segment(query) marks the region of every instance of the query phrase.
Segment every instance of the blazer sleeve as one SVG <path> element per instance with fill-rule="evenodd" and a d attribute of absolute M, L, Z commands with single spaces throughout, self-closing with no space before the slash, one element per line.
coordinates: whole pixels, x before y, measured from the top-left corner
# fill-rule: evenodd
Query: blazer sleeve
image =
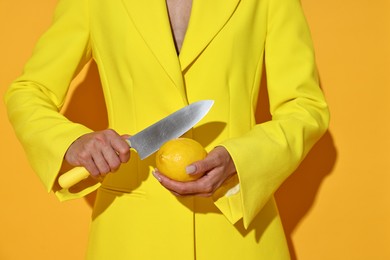
<path fill-rule="evenodd" d="M 272 197 L 274 193 L 284 181 L 298 166 L 312 147 L 325 132 L 328 126 L 329 118 L 328 108 L 319 84 L 310 33 L 299 0 L 274 0 L 269 2 L 267 33 L 265 45 L 265 62 L 268 90 L 272 120 L 268 122 L 255 125 L 250 131 L 242 136 L 225 141 L 222 145 L 230 152 L 236 166 L 239 187 L 228 183 L 227 187 L 240 192 L 234 192 L 229 196 L 217 196 L 216 205 L 228 212 L 231 222 L 237 221 L 241 215 L 246 228 L 250 223 Z"/>
<path fill-rule="evenodd" d="M 91 58 L 91 50 L 89 42 L 89 30 L 87 6 L 87 0 L 60 0 L 56 8 L 53 24 L 38 42 L 33 52 L 32 56 L 26 64 L 22 75 L 14 81 L 8 89 L 4 97 L 7 108 L 9 119 L 13 126 L 17 136 L 25 150 L 33 169 L 40 177 L 48 192 L 52 190 L 61 167 L 64 154 L 71 143 L 80 136 L 91 131 L 91 130 L 79 124 L 73 123 L 64 117 L 60 112 L 70 85 L 71 81 Z"/>

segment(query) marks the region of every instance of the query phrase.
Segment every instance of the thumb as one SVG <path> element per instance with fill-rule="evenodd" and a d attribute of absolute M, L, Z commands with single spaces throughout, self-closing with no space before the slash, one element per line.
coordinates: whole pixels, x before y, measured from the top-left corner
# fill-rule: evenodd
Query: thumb
<path fill-rule="evenodd" d="M 127 139 L 131 137 L 132 136 L 128 134 L 125 134 L 121 135 L 122 140 L 123 139 Z"/>
<path fill-rule="evenodd" d="M 191 164 L 186 167 L 186 173 L 192 175 L 204 173 L 210 171 L 214 166 L 213 160 L 208 157 L 205 158 L 205 159 L 198 161 L 195 162 Z"/>

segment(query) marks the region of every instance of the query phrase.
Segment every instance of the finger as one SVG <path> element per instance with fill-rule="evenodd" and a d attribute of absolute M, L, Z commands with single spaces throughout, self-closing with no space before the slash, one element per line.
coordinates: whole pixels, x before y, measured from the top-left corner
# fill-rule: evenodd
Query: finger
<path fill-rule="evenodd" d="M 197 161 L 187 166 L 186 169 L 187 174 L 193 175 L 206 173 L 207 172 L 220 165 L 216 157 L 211 153 L 204 159 L 199 161 Z"/>
<path fill-rule="evenodd" d="M 98 149 L 100 149 L 102 154 L 105 162 L 100 160 L 100 155 L 93 159 L 99 160 L 96 163 L 101 173 L 105 174 L 109 172 L 113 172 L 117 170 L 122 162 L 127 162 L 130 157 L 130 152 L 128 144 L 123 139 L 118 133 L 111 129 L 107 129 L 104 133 L 104 136 L 102 137 L 102 141 L 97 143 Z"/>
<path fill-rule="evenodd" d="M 103 176 L 110 172 L 110 167 L 103 155 L 102 153 L 98 152 L 93 154 L 93 160 L 99 172 L 98 175 L 103 175 Z"/>
<path fill-rule="evenodd" d="M 100 171 L 96 165 L 93 158 L 92 154 L 86 150 L 83 150 L 77 154 L 70 150 L 69 148 L 65 156 L 68 163 L 72 166 L 83 166 L 89 172 L 92 177 L 97 177 L 100 173 Z"/>
<path fill-rule="evenodd" d="M 89 158 L 91 159 L 83 161 L 82 165 L 85 167 L 90 174 L 91 176 L 95 178 L 99 176 L 100 175 L 100 171 L 94 161 L 92 157 Z"/>
<path fill-rule="evenodd" d="M 173 180 L 162 174 L 158 170 L 154 170 L 153 174 L 156 178 L 165 188 L 169 190 L 176 195 L 183 196 L 209 196 L 213 193 L 214 188 L 210 181 L 210 179 L 207 175 L 202 177 L 197 180 L 188 182 L 182 182 Z"/>
<path fill-rule="evenodd" d="M 128 144 L 125 140 L 126 140 L 126 137 L 122 136 L 121 138 L 116 138 L 112 140 L 111 145 L 118 155 L 121 163 L 123 163 L 127 162 L 130 158 L 130 148 Z M 129 135 L 124 135 L 127 136 Z"/>
<path fill-rule="evenodd" d="M 125 140 L 126 140 L 132 136 L 128 134 L 123 134 L 122 136 L 121 134 L 121 138 Z"/>
<path fill-rule="evenodd" d="M 111 147 L 105 147 L 103 148 L 102 149 L 102 154 L 105 161 L 109 168 L 109 172 L 115 172 L 119 167 L 121 163 L 121 161 L 119 157 L 119 154 Z"/>

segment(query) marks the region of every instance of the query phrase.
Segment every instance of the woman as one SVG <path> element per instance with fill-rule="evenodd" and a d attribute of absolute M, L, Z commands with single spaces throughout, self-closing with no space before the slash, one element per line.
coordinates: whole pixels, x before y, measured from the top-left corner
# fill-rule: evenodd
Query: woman
<path fill-rule="evenodd" d="M 298 0 L 248 0 L 180 1 L 90 0 L 59 0 L 53 24 L 40 40 L 22 75 L 10 87 L 5 98 L 10 119 L 33 167 L 48 190 L 54 190 L 61 200 L 82 197 L 98 188 L 93 213 L 87 259 L 290 259 L 273 194 L 288 176 L 293 172 L 328 126 L 328 109 L 318 83 L 312 44 L 308 27 Z M 156 170 L 153 156 L 141 161 L 135 152 L 130 152 L 124 138 L 139 131 L 185 105 L 203 99 L 212 99 L 216 102 L 209 114 L 186 135 L 200 142 L 210 152 L 206 159 L 188 167 L 189 174 L 206 173 L 204 177 L 189 183 L 179 183 L 167 178 Z M 70 121 L 59 113 L 72 79 L 90 59 L 94 59 L 99 69 L 109 118 L 109 129 L 97 132 Z M 85 182 L 69 190 L 58 190 L 57 180 L 63 169 L 72 166 L 84 165 L 93 177 L 106 176 L 101 183 Z M 263 69 L 266 73 L 272 120 L 260 124 L 255 121 L 255 114 Z"/>

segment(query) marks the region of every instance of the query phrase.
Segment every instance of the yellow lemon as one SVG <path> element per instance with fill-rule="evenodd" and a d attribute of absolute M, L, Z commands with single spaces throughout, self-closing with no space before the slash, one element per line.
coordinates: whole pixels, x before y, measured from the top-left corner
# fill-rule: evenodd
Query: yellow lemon
<path fill-rule="evenodd" d="M 203 146 L 195 140 L 187 138 L 181 138 L 173 139 L 163 144 L 159 150 L 156 154 L 156 165 L 159 171 L 168 177 L 175 180 L 184 182 L 193 180 L 197 179 L 202 176 L 196 175 L 190 175 L 186 173 L 186 167 L 192 163 L 203 159 L 206 157 L 207 153 Z"/>

